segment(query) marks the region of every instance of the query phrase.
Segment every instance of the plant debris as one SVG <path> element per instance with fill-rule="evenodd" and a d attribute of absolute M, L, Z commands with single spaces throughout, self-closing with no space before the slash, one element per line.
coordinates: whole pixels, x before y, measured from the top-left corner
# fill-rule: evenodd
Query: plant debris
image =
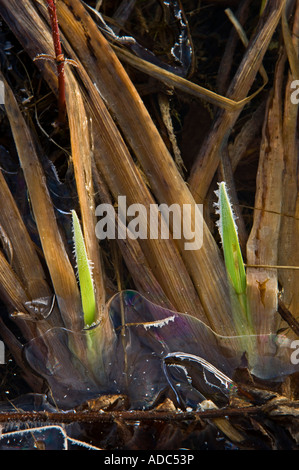
<path fill-rule="evenodd" d="M 298 449 L 299 396 L 296 348 L 298 337 L 298 145 L 298 105 L 296 83 L 298 72 L 299 1 L 268 1 L 140 1 L 2 0 L 0 4 L 0 82 L 3 86 L 3 103 L 0 107 L 0 336 L 5 344 L 6 364 L 0 364 L 1 401 L 0 406 L 0 448 L 160 450 L 245 449 Z M 223 256 L 215 215 L 215 191 L 221 181 L 228 190 L 236 224 L 232 249 L 242 260 L 242 299 L 231 283 L 235 265 Z M 98 218 L 110 206 L 119 235 L 99 239 Z M 179 210 L 187 206 L 195 222 L 186 227 L 184 217 L 178 227 L 161 209 L 162 205 Z M 77 228 L 82 227 L 76 258 L 73 253 L 72 215 L 76 213 Z M 84 265 L 92 266 L 89 288 L 78 282 Z M 250 313 L 250 326 L 237 315 L 240 304 Z M 133 236 L 150 232 L 152 219 L 157 221 L 158 236 Z M 124 200 L 127 207 L 139 207 L 137 222 L 123 207 Z M 194 245 L 198 227 L 203 231 L 200 249 Z M 91 324 L 85 314 L 92 306 Z"/>

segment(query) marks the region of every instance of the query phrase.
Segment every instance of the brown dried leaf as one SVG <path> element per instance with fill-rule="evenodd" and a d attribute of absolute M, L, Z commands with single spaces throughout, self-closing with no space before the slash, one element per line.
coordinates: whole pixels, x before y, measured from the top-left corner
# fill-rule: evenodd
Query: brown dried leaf
<path fill-rule="evenodd" d="M 80 296 L 74 272 L 66 252 L 64 244 L 59 231 L 52 202 L 47 188 L 44 174 L 36 152 L 34 143 L 29 130 L 20 111 L 16 100 L 4 77 L 2 77 L 5 87 L 5 104 L 13 135 L 29 193 L 31 199 L 32 207 L 44 254 L 52 281 L 62 317 L 66 326 L 72 329 L 77 330 L 80 326 L 82 318 L 80 318 L 81 306 Z"/>
<path fill-rule="evenodd" d="M 265 118 L 257 177 L 254 218 L 253 225 L 247 244 L 247 265 L 277 265 L 278 257 L 278 244 L 280 225 L 282 179 L 284 166 L 283 161 L 284 149 L 282 135 L 282 108 L 281 95 L 285 58 L 283 54 L 278 60 L 273 94 L 269 99 Z M 262 335 L 276 332 L 279 318 L 277 314 L 278 288 L 277 271 L 273 269 L 260 269 L 247 267 L 247 278 L 249 306 L 255 327 L 255 331 Z M 263 355 L 264 352 L 262 342 L 258 342 Z"/>

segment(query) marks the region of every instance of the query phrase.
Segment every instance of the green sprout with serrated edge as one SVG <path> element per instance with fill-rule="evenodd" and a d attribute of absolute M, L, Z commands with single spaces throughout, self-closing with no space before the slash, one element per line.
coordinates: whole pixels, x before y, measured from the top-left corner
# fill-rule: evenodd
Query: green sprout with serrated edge
<path fill-rule="evenodd" d="M 94 286 L 92 275 L 91 264 L 88 258 L 84 240 L 79 220 L 75 210 L 71 210 L 72 216 L 74 243 L 74 251 L 77 265 L 77 269 L 79 282 L 85 327 L 91 326 L 96 321 L 96 304 Z"/>
<path fill-rule="evenodd" d="M 246 274 L 245 267 L 239 243 L 237 227 L 235 222 L 235 218 L 227 191 L 225 181 L 219 184 L 219 189 L 215 192 L 218 197 L 218 202 L 215 204 L 217 209 L 216 212 L 220 217 L 217 224 L 221 238 L 225 264 L 227 273 L 231 286 L 239 304 L 238 311 L 235 316 L 236 325 L 237 329 L 245 334 L 251 334 L 253 331 L 251 318 L 248 306 L 246 288 L 247 290 Z"/>

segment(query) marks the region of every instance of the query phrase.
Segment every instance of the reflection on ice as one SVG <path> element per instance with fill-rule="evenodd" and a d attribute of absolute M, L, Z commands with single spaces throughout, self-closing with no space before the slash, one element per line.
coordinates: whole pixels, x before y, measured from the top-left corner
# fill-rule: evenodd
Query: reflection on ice
<path fill-rule="evenodd" d="M 0 450 L 78 450 L 76 449 L 85 450 L 101 450 L 96 447 L 79 440 L 74 439 L 68 436 L 64 428 L 59 425 L 46 425 L 48 426 L 32 427 L 32 428 L 15 431 L 5 433 L 0 436 Z"/>
<path fill-rule="evenodd" d="M 173 375 L 172 371 L 179 368 L 185 375 L 190 389 L 195 389 L 201 392 L 202 400 L 197 401 L 197 405 L 201 401 L 210 397 L 217 401 L 216 395 L 221 394 L 225 396 L 229 395 L 232 391 L 238 388 L 231 378 L 222 373 L 220 370 L 204 359 L 194 355 L 181 352 L 175 352 L 173 353 L 169 353 L 163 360 L 165 377 Z M 181 384 L 177 381 L 173 386 L 173 381 L 168 380 L 176 395 L 178 403 L 183 402 L 185 407 L 192 405 L 186 402 L 187 396 L 183 397 L 181 393 Z M 196 366 L 196 369 L 192 371 L 188 366 L 191 362 L 191 366 Z M 169 365 L 170 369 L 171 374 L 169 374 Z"/>
<path fill-rule="evenodd" d="M 246 361 L 251 372 L 264 379 L 279 379 L 295 370 L 289 358 L 292 352 L 287 340 L 279 341 L 279 337 L 272 335 L 240 337 L 227 337 L 219 336 L 199 320 L 186 314 L 170 311 L 152 303 L 135 291 L 125 291 L 118 294 L 109 302 L 108 309 L 109 315 L 106 320 L 92 329 L 76 333 L 60 328 L 54 328 L 27 344 L 25 348 L 25 355 L 30 365 L 47 381 L 50 391 L 49 397 L 53 399 L 57 406 L 64 409 L 73 407 L 100 394 L 123 394 L 128 396 L 132 408 L 150 408 L 160 395 L 173 394 L 181 406 L 196 406 L 204 399 L 213 399 L 221 403 L 234 386 L 232 379 L 235 369 Z M 268 356 L 258 358 L 256 345 L 258 341 L 268 342 Z"/>

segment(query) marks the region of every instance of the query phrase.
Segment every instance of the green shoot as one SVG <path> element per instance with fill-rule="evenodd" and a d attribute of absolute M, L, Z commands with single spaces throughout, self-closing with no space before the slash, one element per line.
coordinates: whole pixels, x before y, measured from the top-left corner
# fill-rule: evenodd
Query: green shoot
<path fill-rule="evenodd" d="M 238 238 L 237 226 L 235 222 L 235 218 L 226 188 L 225 182 L 221 182 L 219 185 L 219 190 L 215 192 L 218 197 L 217 212 L 220 217 L 217 223 L 222 242 L 225 264 L 227 273 L 232 289 L 233 294 L 237 299 L 236 326 L 240 332 L 244 334 L 252 332 L 250 316 L 248 310 L 246 288 L 247 288 L 246 273 Z"/>
<path fill-rule="evenodd" d="M 222 242 L 226 268 L 234 288 L 237 294 L 242 295 L 246 290 L 246 274 L 238 238 L 237 227 L 235 221 L 235 217 L 232 210 L 225 183 L 223 182 L 219 184 L 219 189 L 216 193 L 218 197 L 217 212 L 220 216 L 218 223 L 217 223 Z"/>
<path fill-rule="evenodd" d="M 85 327 L 91 326 L 96 321 L 96 304 L 92 272 L 90 262 L 88 259 L 84 240 L 79 220 L 76 212 L 72 209 L 73 234 L 74 236 L 74 250 L 77 266 L 82 305 Z"/>

